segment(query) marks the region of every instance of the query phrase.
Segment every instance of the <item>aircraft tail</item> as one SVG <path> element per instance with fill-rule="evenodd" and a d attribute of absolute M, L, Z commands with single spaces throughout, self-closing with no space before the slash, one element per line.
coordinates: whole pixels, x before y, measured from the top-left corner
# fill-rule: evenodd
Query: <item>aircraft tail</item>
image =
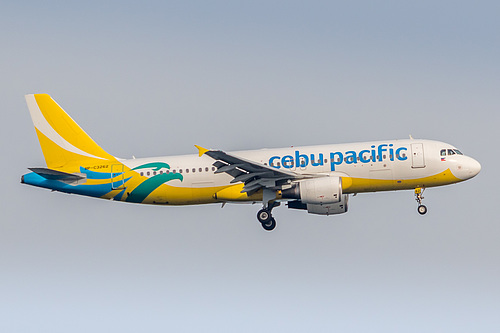
<path fill-rule="evenodd" d="M 100 162 L 117 161 L 117 159 L 102 149 L 48 94 L 31 94 L 25 96 L 46 163 L 49 169 L 64 170 L 72 169 L 78 165 L 87 164 L 95 164 Z"/>

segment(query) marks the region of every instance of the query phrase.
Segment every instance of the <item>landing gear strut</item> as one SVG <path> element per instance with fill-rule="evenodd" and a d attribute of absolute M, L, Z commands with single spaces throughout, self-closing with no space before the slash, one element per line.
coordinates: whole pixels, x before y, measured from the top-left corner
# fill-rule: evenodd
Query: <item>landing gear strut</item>
<path fill-rule="evenodd" d="M 415 189 L 415 200 L 417 201 L 418 205 L 417 210 L 419 214 L 423 215 L 427 213 L 427 207 L 421 203 L 424 198 L 423 195 L 425 188 L 416 187 L 418 188 L 416 188 Z"/>
<path fill-rule="evenodd" d="M 257 214 L 257 218 L 260 223 L 261 223 L 263 228 L 268 231 L 272 231 L 276 226 L 276 220 L 272 217 L 272 213 L 271 212 L 273 208 L 279 206 L 280 204 L 281 203 L 275 201 L 271 201 L 266 205 L 264 205 L 263 209 L 259 210 Z"/>

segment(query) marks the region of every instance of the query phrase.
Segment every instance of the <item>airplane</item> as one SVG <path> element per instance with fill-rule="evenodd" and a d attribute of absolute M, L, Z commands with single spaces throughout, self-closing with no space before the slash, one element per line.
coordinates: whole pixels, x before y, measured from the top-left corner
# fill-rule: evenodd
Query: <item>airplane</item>
<path fill-rule="evenodd" d="M 217 149 L 207 149 L 197 145 L 198 154 L 126 159 L 115 157 L 104 150 L 47 94 L 31 94 L 25 96 L 29 110 L 47 166 L 28 168 L 31 172 L 21 176 L 21 183 L 56 191 L 137 204 L 174 205 L 220 204 L 244 202 L 263 204 L 256 217 L 263 228 L 268 231 L 275 229 L 276 221 L 272 214 L 273 209 L 283 203 L 290 209 L 304 210 L 311 214 L 332 215 L 348 212 L 349 196 L 361 193 L 383 191 L 413 190 L 419 215 L 427 214 L 427 207 L 422 204 L 423 192 L 426 188 L 452 184 L 464 181 L 477 175 L 481 169 L 480 163 L 449 144 L 437 141 L 413 139 L 366 142 L 225 152 Z"/>

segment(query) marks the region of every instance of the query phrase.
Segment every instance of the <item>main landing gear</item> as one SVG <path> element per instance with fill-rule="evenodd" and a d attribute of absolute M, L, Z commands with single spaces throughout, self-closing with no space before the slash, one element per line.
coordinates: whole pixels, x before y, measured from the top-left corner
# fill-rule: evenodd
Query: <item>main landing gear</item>
<path fill-rule="evenodd" d="M 424 198 L 423 195 L 425 188 L 416 187 L 418 188 L 416 188 L 415 189 L 415 199 L 418 203 L 418 205 L 417 210 L 420 215 L 423 215 L 427 213 L 427 207 L 421 203 Z"/>
<path fill-rule="evenodd" d="M 281 204 L 278 202 L 272 201 L 274 202 L 269 202 L 266 208 L 266 204 L 257 214 L 257 218 L 260 223 L 261 223 L 263 228 L 268 231 L 273 231 L 276 226 L 276 220 L 272 217 L 272 213 L 271 212 L 273 208 L 278 206 Z"/>

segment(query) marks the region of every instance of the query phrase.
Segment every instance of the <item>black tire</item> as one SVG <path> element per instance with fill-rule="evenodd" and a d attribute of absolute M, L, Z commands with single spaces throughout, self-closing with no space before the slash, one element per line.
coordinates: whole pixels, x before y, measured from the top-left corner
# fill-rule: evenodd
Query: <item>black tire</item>
<path fill-rule="evenodd" d="M 267 210 L 265 209 L 261 209 L 257 214 L 257 219 L 258 219 L 260 223 L 268 223 L 272 218 L 272 217 L 271 213 Z"/>
<path fill-rule="evenodd" d="M 419 205 L 417 209 L 418 213 L 421 215 L 423 215 L 427 213 L 427 207 L 424 205 Z"/>
<path fill-rule="evenodd" d="M 266 223 L 262 223 L 262 227 L 267 231 L 271 231 L 275 229 L 276 225 L 276 222 L 274 218 L 272 218 Z"/>

